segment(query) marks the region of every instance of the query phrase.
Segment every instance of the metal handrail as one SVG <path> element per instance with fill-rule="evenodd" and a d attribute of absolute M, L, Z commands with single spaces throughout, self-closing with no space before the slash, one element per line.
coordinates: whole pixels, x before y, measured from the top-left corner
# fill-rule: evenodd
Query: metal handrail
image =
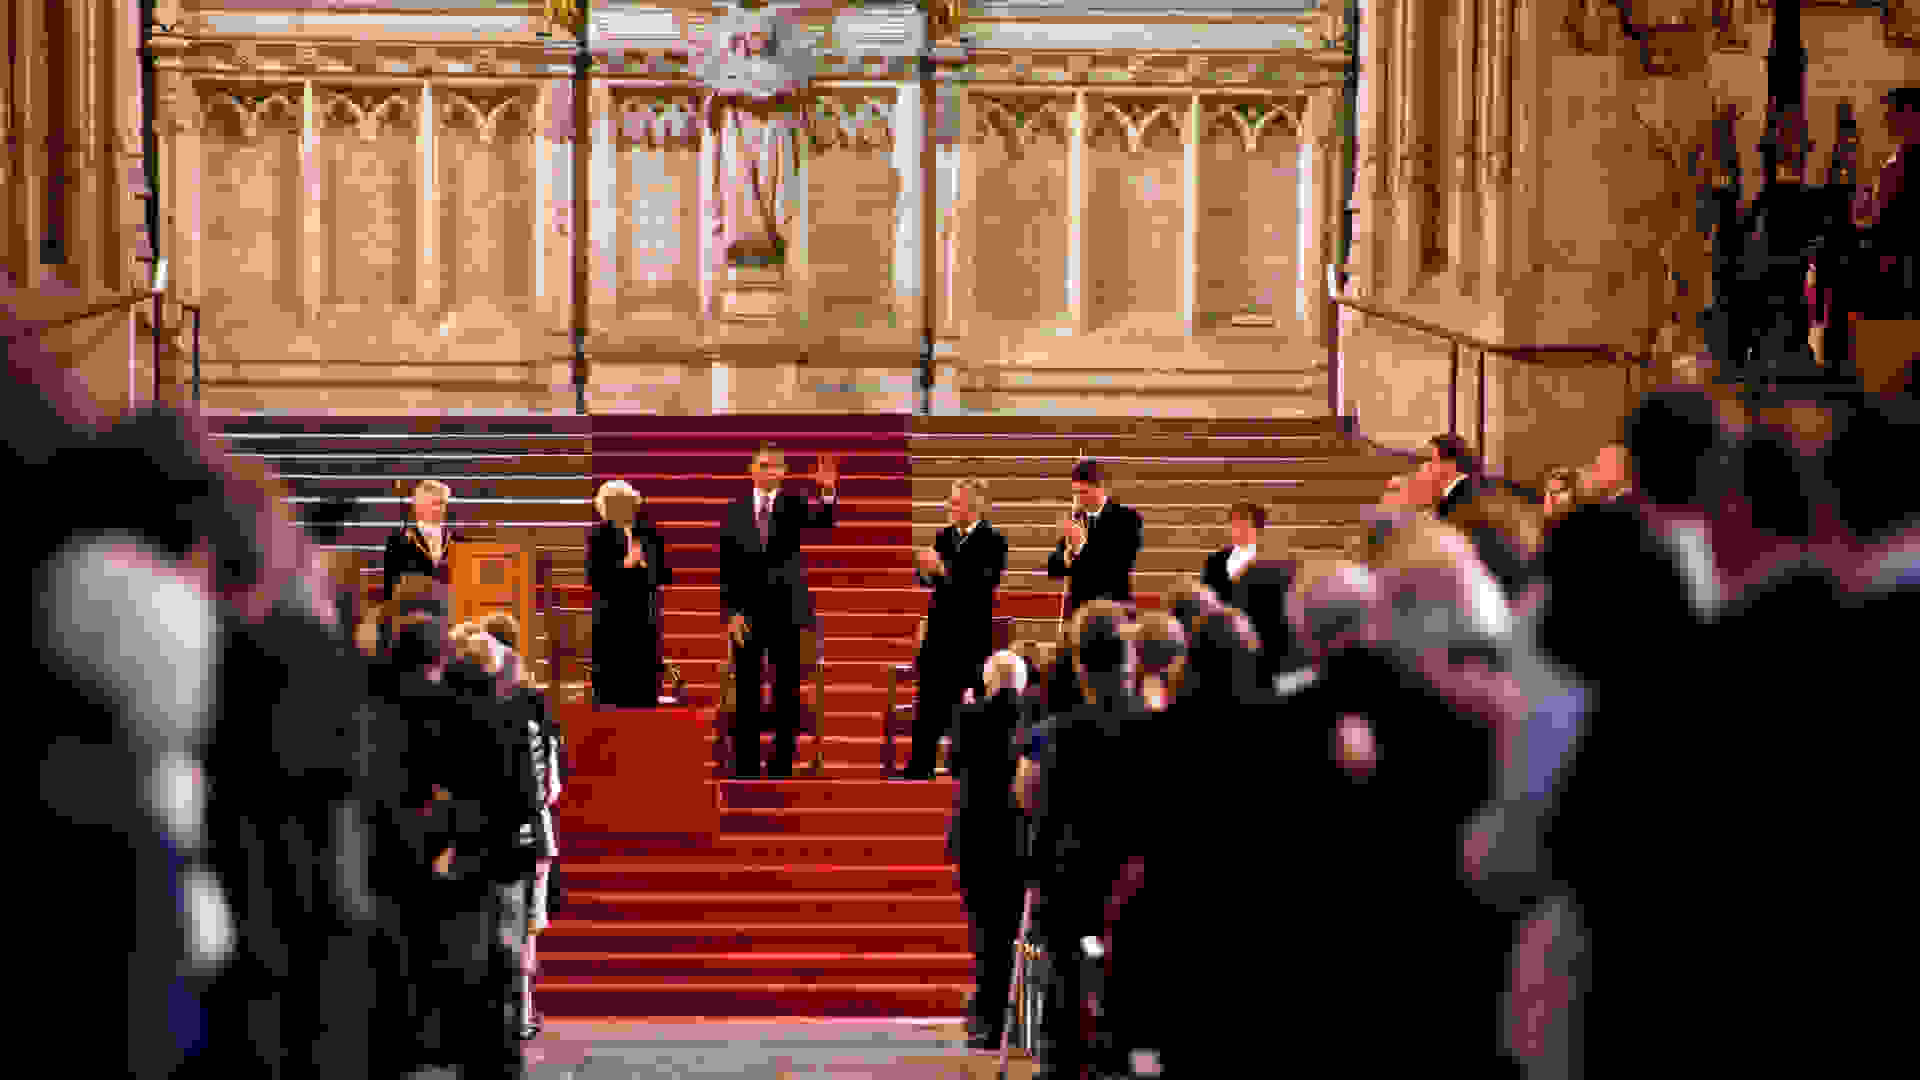
<path fill-rule="evenodd" d="M 30 323 L 23 329 L 0 339 L 10 341 L 66 326 L 123 308 L 129 308 L 161 294 L 150 290 L 131 294 L 90 307 L 78 313 L 55 320 Z"/>
<path fill-rule="evenodd" d="M 1337 294 L 1333 271 L 1329 268 L 1327 298 L 1331 304 L 1437 338 L 1448 343 L 1450 356 L 1448 433 L 1458 434 L 1458 403 L 1461 348 L 1470 348 L 1476 352 L 1477 414 L 1475 452 L 1484 453 L 1486 437 L 1486 355 L 1584 354 L 1626 358 L 1624 369 L 1630 394 L 1634 367 L 1646 365 L 1645 357 L 1632 355 L 1614 344 L 1502 344 L 1467 334 L 1363 300 Z M 1359 433 L 1356 425 L 1341 417 L 1348 435 L 1395 456 L 1414 456 L 1410 452 L 1387 447 Z M 1337 346 L 1331 351 L 1329 373 L 1330 393 L 1338 385 L 1341 353 Z M 1338 325 L 1330 329 L 1333 340 L 1338 342 Z M 1338 402 L 1335 402 L 1335 415 L 1339 418 Z"/>

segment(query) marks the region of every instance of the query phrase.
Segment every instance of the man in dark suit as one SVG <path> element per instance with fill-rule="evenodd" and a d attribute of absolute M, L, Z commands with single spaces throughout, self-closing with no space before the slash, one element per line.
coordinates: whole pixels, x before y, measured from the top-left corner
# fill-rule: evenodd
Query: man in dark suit
<path fill-rule="evenodd" d="M 787 470 L 782 450 L 764 443 L 751 463 L 754 490 L 728 505 L 721 532 L 721 608 L 727 620 L 738 690 L 731 733 L 736 780 L 760 777 L 759 733 L 763 730 L 759 689 L 764 658 L 774 666 L 774 744 L 767 770 L 768 778 L 790 778 L 798 720 L 800 673 L 800 631 L 817 621 L 801 547 L 803 529 L 832 527 L 837 465 L 831 456 L 823 455 L 814 477 L 823 497 L 820 504 L 778 490 Z"/>
<path fill-rule="evenodd" d="M 982 666 L 993 649 L 992 628 L 994 594 L 1007 566 L 1008 541 L 982 517 L 986 507 L 984 487 L 976 480 L 956 482 L 949 499 L 951 526 L 941 531 L 932 547 L 917 552 L 916 581 L 933 589 L 926 634 L 918 657 L 919 687 L 910 763 L 900 779 L 932 780 L 938 741 L 949 727 L 953 709 L 968 687 L 983 697 Z"/>
<path fill-rule="evenodd" d="M 1022 878 L 1017 860 L 1023 820 L 1011 796 L 1017 761 L 1015 744 L 1028 714 L 1021 701 L 1027 678 L 1025 663 L 1011 652 L 995 653 L 985 664 L 984 698 L 957 710 L 953 740 L 954 809 L 948 832 L 946 855 L 956 866 L 956 875 L 968 911 L 975 957 L 976 987 L 968 1022 L 970 1046 L 979 1049 L 997 1047 L 1002 1036 L 1022 900 Z"/>
<path fill-rule="evenodd" d="M 1443 521 L 1457 508 L 1479 495 L 1486 486 L 1471 448 L 1462 437 L 1452 434 L 1435 435 L 1430 441 L 1422 467 L 1429 491 L 1437 492 L 1431 511 Z"/>
<path fill-rule="evenodd" d="M 1125 606 L 1132 606 L 1130 575 L 1143 541 L 1143 520 L 1138 511 L 1108 499 L 1103 467 L 1091 460 L 1081 460 L 1072 471 L 1075 512 L 1062 522 L 1062 537 L 1046 564 L 1049 577 L 1071 579 L 1064 616 L 1069 617 L 1090 599 L 1107 598 Z"/>
<path fill-rule="evenodd" d="M 1257 559 L 1257 539 L 1267 520 L 1264 509 L 1254 502 L 1240 502 L 1232 506 L 1229 519 L 1230 546 L 1218 549 L 1207 557 L 1202 574 L 1202 581 L 1223 603 L 1238 607 L 1237 588 L 1242 575 Z"/>

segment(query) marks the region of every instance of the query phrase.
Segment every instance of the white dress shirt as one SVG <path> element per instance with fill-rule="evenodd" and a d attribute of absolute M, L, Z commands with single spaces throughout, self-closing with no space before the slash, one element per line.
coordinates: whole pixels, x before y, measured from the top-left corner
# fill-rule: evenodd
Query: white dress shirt
<path fill-rule="evenodd" d="M 1461 473 L 1453 479 L 1442 494 L 1441 499 L 1443 500 L 1451 495 L 1452 491 L 1466 479 L 1466 474 Z"/>
<path fill-rule="evenodd" d="M 1250 545 L 1242 547 L 1234 547 L 1227 562 L 1227 572 L 1230 579 L 1236 579 L 1244 569 L 1255 557 L 1255 547 Z"/>

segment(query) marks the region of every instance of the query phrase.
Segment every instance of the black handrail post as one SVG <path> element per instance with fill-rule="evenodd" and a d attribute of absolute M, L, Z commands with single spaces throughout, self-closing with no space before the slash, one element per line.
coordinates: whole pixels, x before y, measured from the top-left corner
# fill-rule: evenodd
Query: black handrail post
<path fill-rule="evenodd" d="M 157 292 L 153 295 L 154 313 L 152 329 L 153 343 L 153 381 L 152 404 L 156 406 L 160 403 L 162 352 L 162 332 L 164 316 L 164 294 Z"/>
<path fill-rule="evenodd" d="M 192 355 L 193 371 L 193 399 L 196 405 L 201 401 L 200 383 L 201 379 L 200 333 L 201 325 L 201 311 L 197 306 L 192 309 L 193 321 L 193 351 Z"/>
<path fill-rule="evenodd" d="M 1452 435 L 1457 434 L 1457 421 L 1459 366 L 1459 346 L 1457 342 L 1449 342 L 1450 362 L 1448 434 Z"/>

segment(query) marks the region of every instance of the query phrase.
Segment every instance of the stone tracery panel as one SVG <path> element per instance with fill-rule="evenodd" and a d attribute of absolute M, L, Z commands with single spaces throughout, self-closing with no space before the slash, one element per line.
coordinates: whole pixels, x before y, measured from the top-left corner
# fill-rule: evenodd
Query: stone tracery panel
<path fill-rule="evenodd" d="M 978 316 L 989 324 L 1027 324 L 1060 320 L 1068 309 L 1063 268 L 1066 264 L 1067 222 L 1073 210 L 1068 182 L 1071 98 L 1058 95 L 974 95 L 972 146 L 976 157 L 974 306 Z"/>
<path fill-rule="evenodd" d="M 320 304 L 380 307 L 412 305 L 420 294 L 414 264 L 420 241 L 418 126 L 421 120 L 418 89 L 372 86 L 314 87 L 315 108 L 316 168 L 320 179 L 321 241 L 324 254 Z"/>
<path fill-rule="evenodd" d="M 1228 318 L 1249 304 L 1274 316 L 1276 327 L 1287 328 L 1297 322 L 1296 306 L 1299 199 L 1298 151 L 1301 137 L 1301 103 L 1292 99 L 1264 99 L 1203 101 L 1200 145 L 1197 309 L 1202 322 Z"/>
<path fill-rule="evenodd" d="M 483 301 L 518 309 L 531 301 L 532 291 L 533 139 L 532 88 L 436 86 L 436 193 L 441 224 L 438 234 L 442 301 L 452 311 Z"/>
<path fill-rule="evenodd" d="M 297 86 L 204 87 L 197 100 L 202 136 L 202 280 L 212 311 L 280 308 L 290 311 L 299 305 L 298 245 L 303 201 L 300 178 L 301 92 Z"/>
<path fill-rule="evenodd" d="M 698 306 L 700 103 L 693 93 L 651 89 L 614 95 L 618 240 L 616 264 L 622 310 L 659 306 L 675 311 L 695 312 Z"/>
<path fill-rule="evenodd" d="M 1189 103 L 1179 98 L 1097 98 L 1089 94 L 1086 156 L 1087 180 L 1086 262 L 1090 329 L 1145 321 L 1170 330 L 1181 303 L 1181 249 L 1184 224 L 1184 136 Z"/>
<path fill-rule="evenodd" d="M 810 149 L 814 152 L 807 164 L 809 228 L 808 239 L 814 309 L 832 324 L 888 326 L 897 320 L 894 314 L 894 234 L 902 179 L 894 167 L 893 93 L 889 91 L 822 92 L 809 112 Z"/>

